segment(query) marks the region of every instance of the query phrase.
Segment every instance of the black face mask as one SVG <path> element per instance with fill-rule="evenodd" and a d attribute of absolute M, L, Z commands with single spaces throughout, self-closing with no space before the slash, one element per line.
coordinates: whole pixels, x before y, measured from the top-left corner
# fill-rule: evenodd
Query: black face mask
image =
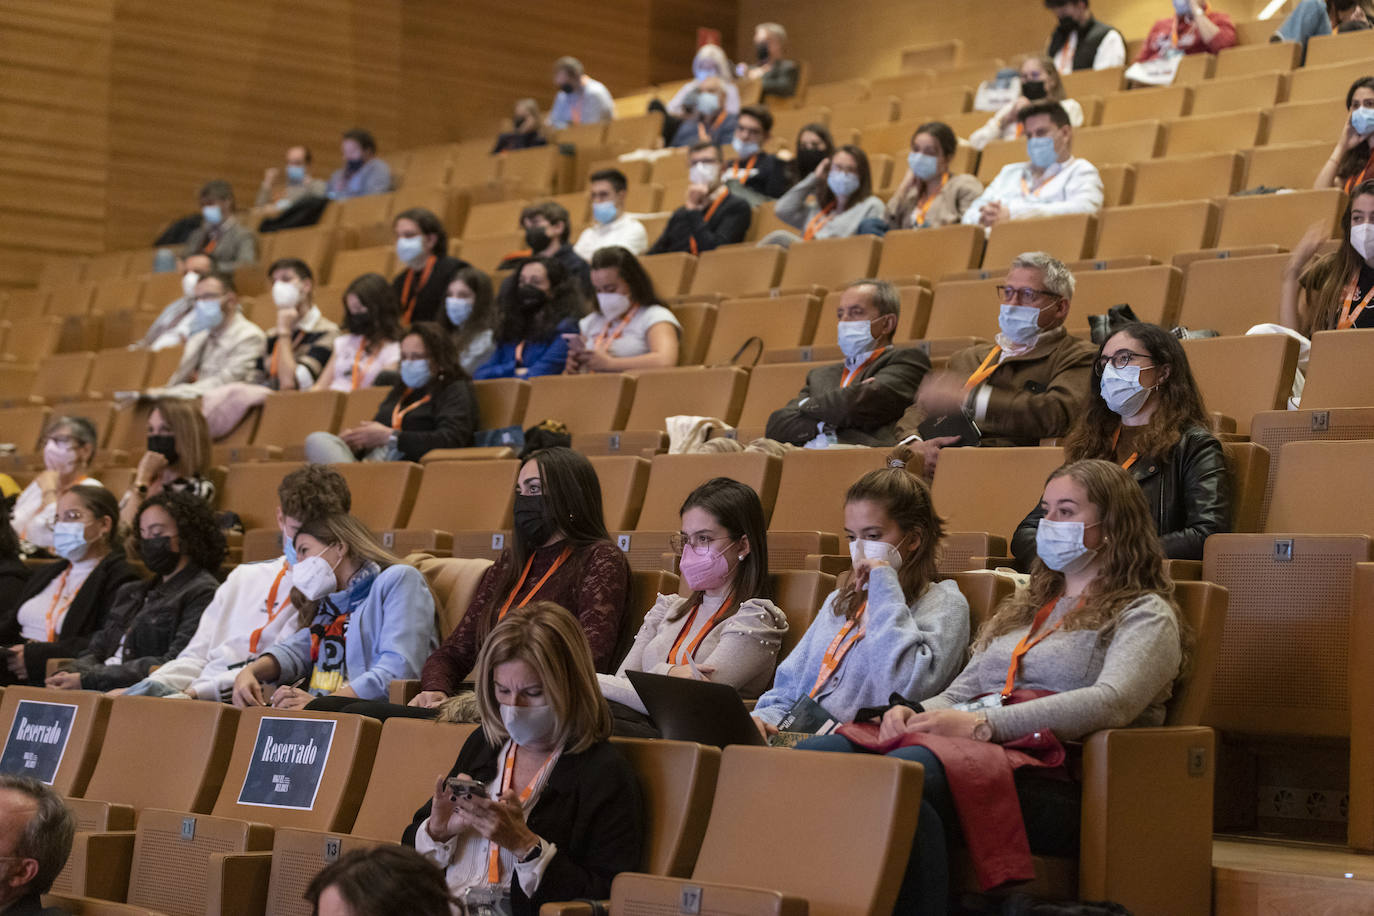
<path fill-rule="evenodd" d="M 345 319 L 345 328 L 348 332 L 362 336 L 367 336 L 373 331 L 374 325 L 373 317 L 370 312 L 356 313 L 349 311 Z"/>
<path fill-rule="evenodd" d="M 756 56 L 759 63 L 763 63 L 767 61 L 769 56 L 769 48 L 767 42 L 760 42 L 755 45 Z"/>
<path fill-rule="evenodd" d="M 171 549 L 169 536 L 141 539 L 140 552 L 144 565 L 155 574 L 162 577 L 169 575 L 176 567 L 182 558 L 180 553 Z"/>
<path fill-rule="evenodd" d="M 1336 30 L 1337 33 L 1345 33 L 1370 29 L 1370 24 L 1362 20 L 1352 19 L 1341 24 Z"/>
<path fill-rule="evenodd" d="M 1058 31 L 1066 35 L 1074 31 L 1078 28 L 1078 23 L 1072 16 L 1066 15 L 1058 17 Z"/>
<path fill-rule="evenodd" d="M 803 176 L 812 174 L 827 155 L 824 149 L 814 148 L 800 148 L 797 152 L 795 158 L 799 172 Z"/>
<path fill-rule="evenodd" d="M 549 300 L 548 294 L 540 288 L 526 284 L 521 284 L 516 290 L 516 298 L 521 307 L 530 311 L 535 311 L 547 304 Z"/>
<path fill-rule="evenodd" d="M 544 545 L 554 535 L 554 528 L 547 518 L 543 495 L 524 495 L 516 494 L 514 504 L 514 521 L 515 531 L 528 548 L 532 550 Z"/>
<path fill-rule="evenodd" d="M 544 251 L 549 245 L 551 240 L 546 229 L 542 227 L 534 227 L 526 230 L 525 235 L 525 240 L 532 252 L 537 253 Z"/>
<path fill-rule="evenodd" d="M 1021 93 L 1027 100 L 1036 101 L 1046 97 L 1046 89 L 1044 80 L 1023 80 L 1021 83 Z"/>
<path fill-rule="evenodd" d="M 175 464 L 178 458 L 175 439 L 173 435 L 148 435 L 147 440 L 147 451 L 159 454 L 165 457 L 169 464 Z"/>
<path fill-rule="evenodd" d="M 570 95 L 576 92 L 577 88 L 576 84 L 569 82 L 564 82 L 559 84 L 559 92 Z"/>

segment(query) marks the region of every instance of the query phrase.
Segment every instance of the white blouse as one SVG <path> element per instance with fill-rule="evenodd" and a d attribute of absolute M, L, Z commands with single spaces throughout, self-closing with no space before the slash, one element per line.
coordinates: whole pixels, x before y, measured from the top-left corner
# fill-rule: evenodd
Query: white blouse
<path fill-rule="evenodd" d="M 103 557 L 85 558 L 72 564 L 66 572 L 58 575 L 39 593 L 21 605 L 18 615 L 22 638 L 30 641 L 47 642 L 49 625 L 48 614 L 51 609 L 54 613 L 51 628 L 54 633 L 60 632 L 68 609 L 85 581 Z"/>
<path fill-rule="evenodd" d="M 611 323 L 598 309 L 580 319 L 579 330 L 589 349 L 595 348 L 599 336 L 604 333 L 619 334 L 609 342 L 609 354 L 616 358 L 641 356 L 650 352 L 647 336 L 650 328 L 660 323 L 670 323 L 681 336 L 681 324 L 672 311 L 661 305 L 640 306 L 621 330 L 619 319 Z"/>

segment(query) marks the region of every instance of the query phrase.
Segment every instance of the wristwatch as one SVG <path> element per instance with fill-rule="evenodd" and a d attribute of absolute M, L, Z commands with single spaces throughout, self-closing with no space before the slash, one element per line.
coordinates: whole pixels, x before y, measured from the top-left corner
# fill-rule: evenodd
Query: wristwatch
<path fill-rule="evenodd" d="M 992 736 L 992 727 L 988 721 L 986 710 L 978 710 L 975 714 L 975 723 L 973 729 L 972 736 L 975 740 L 987 742 L 991 740 Z"/>
<path fill-rule="evenodd" d="M 518 864 L 525 864 L 536 860 L 542 854 L 543 844 L 542 839 L 539 839 L 525 855 L 518 860 Z"/>

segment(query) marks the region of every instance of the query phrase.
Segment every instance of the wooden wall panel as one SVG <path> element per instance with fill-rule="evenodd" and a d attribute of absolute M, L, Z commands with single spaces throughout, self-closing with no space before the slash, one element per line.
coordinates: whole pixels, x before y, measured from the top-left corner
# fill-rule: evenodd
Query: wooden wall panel
<path fill-rule="evenodd" d="M 671 82 L 690 77 L 690 62 L 696 51 L 696 34 L 699 27 L 715 28 L 722 33 L 722 46 L 728 54 L 737 46 L 737 24 L 740 0 L 657 0 L 652 5 L 650 21 L 652 49 L 650 64 L 649 82 L 658 83 Z"/>

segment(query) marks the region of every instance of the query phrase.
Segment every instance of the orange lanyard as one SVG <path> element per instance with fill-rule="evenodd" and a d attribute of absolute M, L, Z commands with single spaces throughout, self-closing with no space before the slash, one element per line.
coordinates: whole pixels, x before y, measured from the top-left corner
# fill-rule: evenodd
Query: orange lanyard
<path fill-rule="evenodd" d="M 1061 75 L 1072 71 L 1073 57 L 1076 50 L 1077 38 L 1077 32 L 1073 32 L 1065 42 L 1058 55 L 1056 55 L 1056 67 Z"/>
<path fill-rule="evenodd" d="M 803 240 L 808 241 L 812 240 L 820 230 L 828 223 L 831 218 L 830 214 L 834 210 L 836 205 L 835 201 L 831 201 L 826 207 L 819 212 L 808 222 L 803 235 Z"/>
<path fill-rule="evenodd" d="M 212 236 L 207 239 L 207 240 L 201 252 L 207 255 L 212 254 L 216 248 L 219 240 L 218 237 Z"/>
<path fill-rule="evenodd" d="M 437 261 L 437 256 L 429 255 L 419 281 L 412 296 L 411 290 L 415 275 L 414 268 L 408 268 L 403 286 L 401 301 L 405 308 L 402 323 L 407 325 L 411 323 L 412 314 L 420 292 L 427 283 Z"/>
<path fill-rule="evenodd" d="M 288 569 L 288 564 L 284 561 L 270 589 L 264 609 L 268 616 L 267 621 L 250 634 L 250 657 L 256 657 L 261 636 L 264 630 L 271 625 L 280 614 L 290 603 L 290 598 L 289 594 L 275 610 L 276 598 L 280 585 Z"/>
<path fill-rule="evenodd" d="M 418 400 L 403 409 L 399 406 L 414 390 L 407 387 L 401 398 L 393 409 L 391 421 L 392 428 L 398 431 L 402 429 L 402 422 L 405 416 L 423 404 L 431 400 L 431 395 L 427 394 Z"/>
<path fill-rule="evenodd" d="M 1132 453 L 1121 466 L 1124 469 L 1130 469 L 1134 464 L 1138 457 L 1138 452 L 1134 451 Z M 1122 428 L 1118 427 L 1115 433 L 1112 441 L 1113 453 L 1115 456 L 1115 450 L 1120 438 Z"/>
<path fill-rule="evenodd" d="M 1171 29 L 1170 43 L 1173 48 L 1177 49 L 1178 45 L 1179 31 L 1178 26 L 1179 18 L 1175 16 Z M 1204 14 L 1209 10 L 1209 4 L 1204 0 L 1201 4 L 1202 10 Z"/>
<path fill-rule="evenodd" d="M 723 188 L 718 191 L 716 199 L 706 211 L 703 217 L 703 225 L 709 224 L 709 222 L 723 201 L 728 196 L 728 192 Z M 689 246 L 690 252 L 694 255 L 699 254 L 699 248 L 696 240 L 694 236 L 689 236 Z"/>
<path fill-rule="evenodd" d="M 1054 176 L 1046 176 L 1033 190 L 1030 186 L 1024 174 L 1020 177 L 1020 183 L 1023 194 L 1030 196 L 1037 197 L 1041 194 L 1043 190 Z"/>
<path fill-rule="evenodd" d="M 866 600 L 853 618 L 844 624 L 834 638 L 824 654 L 815 684 L 808 695 L 815 698 L 824 684 L 829 680 L 844 658 L 856 643 L 863 638 L 865 631 L 864 626 L 859 626 L 854 635 L 841 645 L 846 635 L 861 623 L 866 610 Z"/>
<path fill-rule="evenodd" d="M 1019 121 L 1016 125 L 1014 139 L 1018 139 L 1022 137 L 1024 132 L 1024 123 Z"/>
<path fill-rule="evenodd" d="M 356 391 L 361 383 L 361 378 L 367 375 L 380 357 L 381 353 L 381 347 L 363 367 L 361 375 L 359 371 L 359 367 L 361 358 L 367 345 L 366 341 L 362 341 L 354 355 L 350 385 L 350 391 Z"/>
<path fill-rule="evenodd" d="M 741 180 L 741 173 L 747 179 L 748 173 L 753 171 L 755 165 L 759 155 L 755 153 L 744 166 L 743 172 L 741 172 L 739 160 L 736 160 L 731 169 L 731 178 Z"/>
<path fill-rule="evenodd" d="M 994 346 L 977 370 L 969 376 L 964 385 L 964 391 L 971 391 L 988 378 L 1000 365 L 996 360 L 1001 351 L 1000 346 Z"/>
<path fill-rule="evenodd" d="M 275 378 L 278 369 L 280 348 L 282 343 L 282 339 L 279 335 L 274 342 L 269 368 L 269 375 Z M 293 332 L 291 339 L 291 346 L 293 350 L 299 344 L 299 339 L 303 339 L 303 333 L 299 332 Z M 298 333 L 302 336 L 298 339 Z"/>
<path fill-rule="evenodd" d="M 700 607 L 700 603 L 694 605 L 690 615 L 676 637 L 667 658 L 667 663 L 675 665 L 686 664 L 689 657 L 694 658 L 699 647 L 707 635 L 729 615 L 734 596 L 733 590 L 726 597 L 723 603 L 692 642 L 679 656 L 679 649 L 690 630 Z"/>
<path fill-rule="evenodd" d="M 698 120 L 697 127 L 698 135 L 700 142 L 706 142 L 710 140 L 712 134 L 721 124 L 726 116 L 726 111 L 721 111 L 708 129 Z"/>
<path fill-rule="evenodd" d="M 889 348 L 883 347 L 875 351 L 861 364 L 852 370 L 846 370 L 842 375 L 842 379 L 841 388 L 847 388 L 851 381 L 860 374 L 871 364 Z"/>
<path fill-rule="evenodd" d="M 1004 700 L 1013 692 L 1016 678 L 1022 658 L 1028 651 L 1055 631 L 1070 614 L 1066 614 L 1054 624 L 1032 638 L 1036 631 L 1050 615 L 1059 599 L 1055 598 L 1046 603 L 1036 615 L 1027 633 L 1018 643 L 1011 655 L 1006 682 L 1001 694 Z M 1082 605 L 1081 598 L 1074 610 Z"/>
<path fill-rule="evenodd" d="M 636 303 L 614 326 L 608 323 L 607 327 L 597 336 L 595 346 L 599 346 L 604 343 L 613 342 L 619 338 L 639 308 Z"/>
<path fill-rule="evenodd" d="M 924 204 L 918 205 L 914 215 L 913 225 L 917 227 L 924 227 L 928 211 L 949 180 L 949 174 L 947 171 L 943 176 L 939 187 L 932 193 L 928 197 Z"/>
<path fill-rule="evenodd" d="M 1359 274 L 1358 270 L 1352 278 L 1348 286 L 1343 306 L 1337 325 L 1337 329 L 1348 329 L 1354 326 L 1358 318 L 1374 296 L 1374 285 L 1351 313 L 1357 291 L 1357 284 Z"/>
<path fill-rule="evenodd" d="M 513 781 L 516 754 L 518 746 L 512 741 L 503 770 L 501 786 L 501 796 L 510 789 Z M 488 883 L 493 886 L 499 884 L 499 861 L 500 847 L 493 841 L 489 841 Z M 532 794 L 534 787 L 544 775 L 555 757 L 551 753 L 529 784 L 524 787 L 519 794 L 519 800 L 522 805 L 527 802 Z"/>
<path fill-rule="evenodd" d="M 1344 190 L 1347 195 L 1351 194 L 1356 186 L 1364 182 L 1369 175 L 1372 166 L 1374 168 L 1374 156 L 1372 156 L 1358 175 L 1352 175 L 1345 181 Z"/>
<path fill-rule="evenodd" d="M 571 105 L 570 109 L 571 123 L 578 124 L 582 123 L 582 111 L 584 98 Z"/>
<path fill-rule="evenodd" d="M 514 607 L 522 608 L 536 595 L 556 570 L 560 568 L 570 556 L 573 550 L 572 546 L 567 546 L 547 571 L 532 588 L 528 594 Z M 510 609 L 515 597 L 519 592 L 530 572 L 534 557 L 530 556 L 525 565 L 522 574 L 499 611 L 498 621 L 504 618 Z"/>
<path fill-rule="evenodd" d="M 59 579 L 57 588 L 46 615 L 46 621 L 47 643 L 56 641 L 57 629 L 55 622 L 58 616 L 65 613 L 75 599 L 76 591 L 59 609 L 58 605 L 72 568 L 69 564 Z"/>

